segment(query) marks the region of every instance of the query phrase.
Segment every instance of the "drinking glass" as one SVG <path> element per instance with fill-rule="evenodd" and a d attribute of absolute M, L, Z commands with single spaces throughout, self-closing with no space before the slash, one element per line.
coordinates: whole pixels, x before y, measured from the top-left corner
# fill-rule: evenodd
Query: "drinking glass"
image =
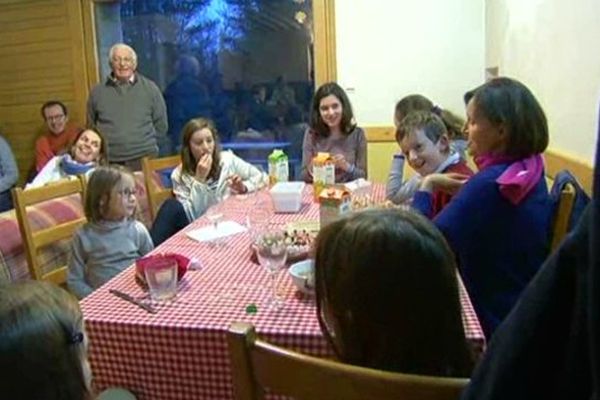
<path fill-rule="evenodd" d="M 248 229 L 248 232 L 251 238 L 257 238 L 261 234 L 262 234 L 268 225 L 271 215 L 270 211 L 267 209 L 254 206 L 254 208 L 250 210 L 246 216 L 246 225 Z"/>
<path fill-rule="evenodd" d="M 220 208 L 218 204 L 208 208 L 205 214 L 208 220 L 209 220 L 214 231 L 217 232 L 219 223 L 223 220 L 223 212 Z M 219 245 L 223 243 L 223 238 L 216 238 L 210 242 L 215 245 Z"/>
<path fill-rule="evenodd" d="M 279 298 L 277 292 L 277 282 L 278 272 L 284 267 L 287 257 L 287 245 L 285 242 L 285 234 L 281 231 L 266 231 L 258 236 L 255 243 L 258 261 L 270 273 L 271 289 L 271 293 L 268 301 L 269 307 L 277 309 L 283 305 L 283 299 Z"/>
<path fill-rule="evenodd" d="M 178 268 L 176 260 L 157 260 L 154 262 L 147 265 L 144 269 L 144 273 L 149 289 L 151 299 L 159 302 L 172 299 L 177 294 L 177 282 Z"/>

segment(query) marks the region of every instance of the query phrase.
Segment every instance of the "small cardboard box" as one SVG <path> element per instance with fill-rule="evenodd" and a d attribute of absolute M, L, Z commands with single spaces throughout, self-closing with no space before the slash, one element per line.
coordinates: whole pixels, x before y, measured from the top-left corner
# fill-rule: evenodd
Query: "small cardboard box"
<path fill-rule="evenodd" d="M 335 165 L 332 158 L 329 153 L 323 152 L 319 152 L 313 159 L 312 165 L 313 169 L 313 183 L 314 197 L 315 201 L 319 201 L 319 196 L 322 190 L 327 187 L 335 184 Z"/>
<path fill-rule="evenodd" d="M 332 222 L 341 216 L 351 211 L 351 196 L 349 191 L 342 186 L 333 186 L 323 189 L 319 195 L 320 211 L 320 224 L 321 228 Z"/>
<path fill-rule="evenodd" d="M 275 149 L 268 157 L 268 164 L 269 184 L 273 185 L 278 182 L 287 182 L 289 179 L 289 170 L 288 157 L 283 151 L 279 149 Z"/>

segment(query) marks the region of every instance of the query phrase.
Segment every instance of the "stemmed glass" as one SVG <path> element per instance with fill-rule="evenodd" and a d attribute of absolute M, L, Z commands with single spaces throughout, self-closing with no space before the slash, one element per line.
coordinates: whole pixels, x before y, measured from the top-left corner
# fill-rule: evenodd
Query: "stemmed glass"
<path fill-rule="evenodd" d="M 207 218 L 211 223 L 216 235 L 218 229 L 218 225 L 221 221 L 223 217 L 223 212 L 218 205 L 214 205 L 207 209 L 205 214 Z M 222 242 L 221 238 L 215 238 L 211 243 L 215 245 L 220 245 Z"/>
<path fill-rule="evenodd" d="M 279 298 L 277 294 L 277 282 L 278 272 L 284 267 L 287 257 L 287 245 L 285 242 L 285 234 L 281 231 L 265 231 L 257 237 L 255 244 L 258 261 L 262 266 L 266 268 L 270 275 L 271 285 L 271 294 L 268 302 L 270 307 L 277 309 L 283 305 L 283 299 Z"/>
<path fill-rule="evenodd" d="M 270 214 L 269 210 L 261 207 L 254 207 L 246 216 L 246 225 L 248 229 L 248 232 L 251 238 L 256 238 L 260 236 L 269 224 Z"/>

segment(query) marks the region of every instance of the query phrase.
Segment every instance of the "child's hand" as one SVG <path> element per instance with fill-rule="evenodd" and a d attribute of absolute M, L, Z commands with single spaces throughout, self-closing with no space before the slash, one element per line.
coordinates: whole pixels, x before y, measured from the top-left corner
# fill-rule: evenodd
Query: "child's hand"
<path fill-rule="evenodd" d="M 200 157 L 197 163 L 195 172 L 195 176 L 199 181 L 204 182 L 206 181 L 212 165 L 212 155 L 207 153 Z"/>
<path fill-rule="evenodd" d="M 248 190 L 244 183 L 243 183 L 241 178 L 238 175 L 234 174 L 227 178 L 226 181 L 231 191 L 238 194 L 242 194 L 247 192 Z"/>
<path fill-rule="evenodd" d="M 456 173 L 434 173 L 425 177 L 421 183 L 420 189 L 425 191 L 432 192 L 435 190 L 441 190 L 452 195 L 458 192 L 469 178 L 469 176 L 467 175 Z"/>
<path fill-rule="evenodd" d="M 350 165 L 345 159 L 344 155 L 342 154 L 336 154 L 332 156 L 336 168 L 342 169 L 340 170 L 345 171 L 346 171 L 350 169 Z"/>

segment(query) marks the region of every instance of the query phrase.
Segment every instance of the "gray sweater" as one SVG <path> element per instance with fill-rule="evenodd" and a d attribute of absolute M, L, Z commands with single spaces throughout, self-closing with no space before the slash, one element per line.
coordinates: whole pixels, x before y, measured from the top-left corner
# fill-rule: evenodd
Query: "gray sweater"
<path fill-rule="evenodd" d="M 312 183 L 313 179 L 312 172 L 312 161 L 318 152 L 327 152 L 332 155 L 341 154 L 350 165 L 350 170 L 346 171 L 336 170 L 335 182 L 338 183 L 348 182 L 360 178 L 367 178 L 367 142 L 365 134 L 361 128 L 357 127 L 349 135 L 345 135 L 339 138 L 333 138 L 332 136 L 322 137 L 313 132 L 309 129 L 304 133 L 301 177 L 305 182 Z"/>
<path fill-rule="evenodd" d="M 69 262 L 68 281 L 69 289 L 80 299 L 91 293 L 97 288 L 131 265 L 139 258 L 153 250 L 153 243 L 145 226 L 137 220 L 107 221 L 99 223 L 88 223 L 76 232 L 72 240 L 71 257 Z"/>
<path fill-rule="evenodd" d="M 104 83 L 96 85 L 92 90 L 87 102 L 88 123 L 95 125 L 100 132 L 106 137 L 109 148 L 109 160 L 119 162 L 134 160 L 158 151 L 156 136 L 166 134 L 168 128 L 166 106 L 160 90 L 155 83 L 136 72 L 134 83 L 119 84 L 109 77 Z"/>

